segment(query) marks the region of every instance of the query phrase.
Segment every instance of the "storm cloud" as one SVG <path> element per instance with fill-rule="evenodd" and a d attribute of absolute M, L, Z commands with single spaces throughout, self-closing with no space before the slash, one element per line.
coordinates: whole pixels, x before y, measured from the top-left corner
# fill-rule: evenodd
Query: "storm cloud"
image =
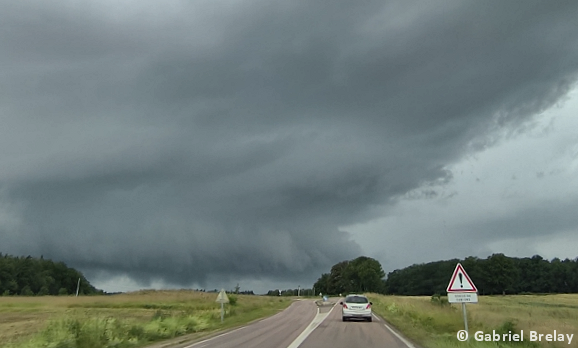
<path fill-rule="evenodd" d="M 0 118 L 0 245 L 3 253 L 44 255 L 67 263 L 95 276 L 124 275 L 145 285 L 156 279 L 179 285 L 213 286 L 214 279 L 312 282 L 336 262 L 362 255 L 368 248 L 341 227 L 361 224 L 391 213 L 401 199 L 425 186 L 450 184 L 456 175 L 450 166 L 517 134 L 524 134 L 549 109 L 574 89 L 578 71 L 578 5 L 572 1 L 512 3 L 507 2 L 345 1 L 290 2 L 282 1 L 106 2 L 41 1 L 21 3 L 3 2 L 0 17 Z M 479 224 L 480 231 L 510 231 L 513 223 L 506 217 Z M 422 235 L 407 233 L 402 237 L 418 243 Z M 576 219 L 568 218 L 559 223 L 576 227 Z M 547 227 L 538 225 L 530 233 L 544 233 Z"/>

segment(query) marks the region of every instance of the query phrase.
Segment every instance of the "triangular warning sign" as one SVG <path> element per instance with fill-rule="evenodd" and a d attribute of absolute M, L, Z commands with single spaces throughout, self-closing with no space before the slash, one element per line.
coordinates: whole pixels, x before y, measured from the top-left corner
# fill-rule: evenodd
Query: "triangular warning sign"
<path fill-rule="evenodd" d="M 458 263 L 454 271 L 449 284 L 447 288 L 447 292 L 477 292 L 477 289 L 472 281 L 465 271 L 462 265 Z"/>
<path fill-rule="evenodd" d="M 216 301 L 214 302 L 225 303 L 229 303 L 229 300 L 224 289 L 222 289 L 218 295 Z"/>

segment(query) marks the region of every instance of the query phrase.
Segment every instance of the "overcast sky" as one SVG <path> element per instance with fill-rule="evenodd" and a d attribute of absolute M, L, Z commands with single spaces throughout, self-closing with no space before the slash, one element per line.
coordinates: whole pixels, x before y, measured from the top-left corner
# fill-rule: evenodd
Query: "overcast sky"
<path fill-rule="evenodd" d="M 307 287 L 337 262 L 365 255 L 379 259 L 386 273 L 416 263 L 474 255 L 484 258 L 499 251 L 511 256 L 577 257 L 578 233 L 578 5 L 575 1 L 477 2 L 455 1 L 130 1 L 0 1 L 0 253 L 45 256 L 81 270 L 95 286 L 110 291 L 168 287 L 233 288 L 238 282 L 243 290 Z"/>

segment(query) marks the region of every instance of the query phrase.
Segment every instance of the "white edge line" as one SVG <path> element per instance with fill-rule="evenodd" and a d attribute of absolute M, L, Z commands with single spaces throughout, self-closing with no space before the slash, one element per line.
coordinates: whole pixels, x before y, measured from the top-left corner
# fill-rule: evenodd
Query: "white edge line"
<path fill-rule="evenodd" d="M 392 329 L 384 320 L 384 326 L 400 340 L 409 348 L 416 348 L 412 343 L 407 340 L 402 336 Z"/>
<path fill-rule="evenodd" d="M 182 348 L 191 348 L 210 341 L 215 339 L 221 337 L 228 335 L 228 334 L 236 332 L 246 328 L 252 324 L 250 323 L 246 325 L 230 331 L 212 337 L 192 344 L 184 347 Z M 284 311 L 281 311 L 269 317 L 257 321 L 255 322 L 260 322 L 268 320 L 273 318 L 281 314 Z"/>
<path fill-rule="evenodd" d="M 330 310 L 330 311 L 325 314 L 324 312 L 324 316 L 322 320 L 321 320 L 313 326 L 312 325 L 315 321 L 321 314 L 320 313 L 320 309 L 321 308 L 317 307 L 317 314 L 307 328 L 286 348 L 298 348 L 313 331 L 327 318 L 334 308 L 335 308 L 336 304 L 334 304 Z"/>
<path fill-rule="evenodd" d="M 189 348 L 197 346 L 204 343 L 208 342 L 217 338 L 222 337 L 227 335 L 241 330 L 247 328 L 247 326 L 244 326 L 239 328 L 223 333 L 218 335 L 192 344 L 184 347 L 182 348 Z"/>
<path fill-rule="evenodd" d="M 372 312 L 372 316 L 378 321 L 381 321 L 381 319 L 373 313 Z"/>

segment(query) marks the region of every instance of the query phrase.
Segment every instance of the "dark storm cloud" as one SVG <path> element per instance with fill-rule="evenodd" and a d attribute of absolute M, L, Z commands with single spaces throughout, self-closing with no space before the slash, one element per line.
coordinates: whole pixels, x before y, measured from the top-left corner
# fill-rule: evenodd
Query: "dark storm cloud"
<path fill-rule="evenodd" d="M 452 178 L 443 167 L 496 140 L 497 134 L 522 129 L 524 123 L 565 95 L 575 82 L 578 69 L 578 6 L 573 2 L 484 3 L 383 1 L 294 3 L 257 1 L 240 3 L 211 1 L 157 5 L 150 3 L 75 3 L 71 2 L 5 3 L 0 18 L 0 75 L 1 148 L 3 200 L 21 223 L 1 224 L 3 252 L 43 254 L 86 269 L 125 273 L 140 279 L 159 277 L 175 283 L 200 282 L 214 274 L 244 277 L 308 277 L 327 270 L 333 263 L 360 255 L 360 246 L 336 226 L 368 220 L 373 205 L 388 203 L 424 183 Z"/>

